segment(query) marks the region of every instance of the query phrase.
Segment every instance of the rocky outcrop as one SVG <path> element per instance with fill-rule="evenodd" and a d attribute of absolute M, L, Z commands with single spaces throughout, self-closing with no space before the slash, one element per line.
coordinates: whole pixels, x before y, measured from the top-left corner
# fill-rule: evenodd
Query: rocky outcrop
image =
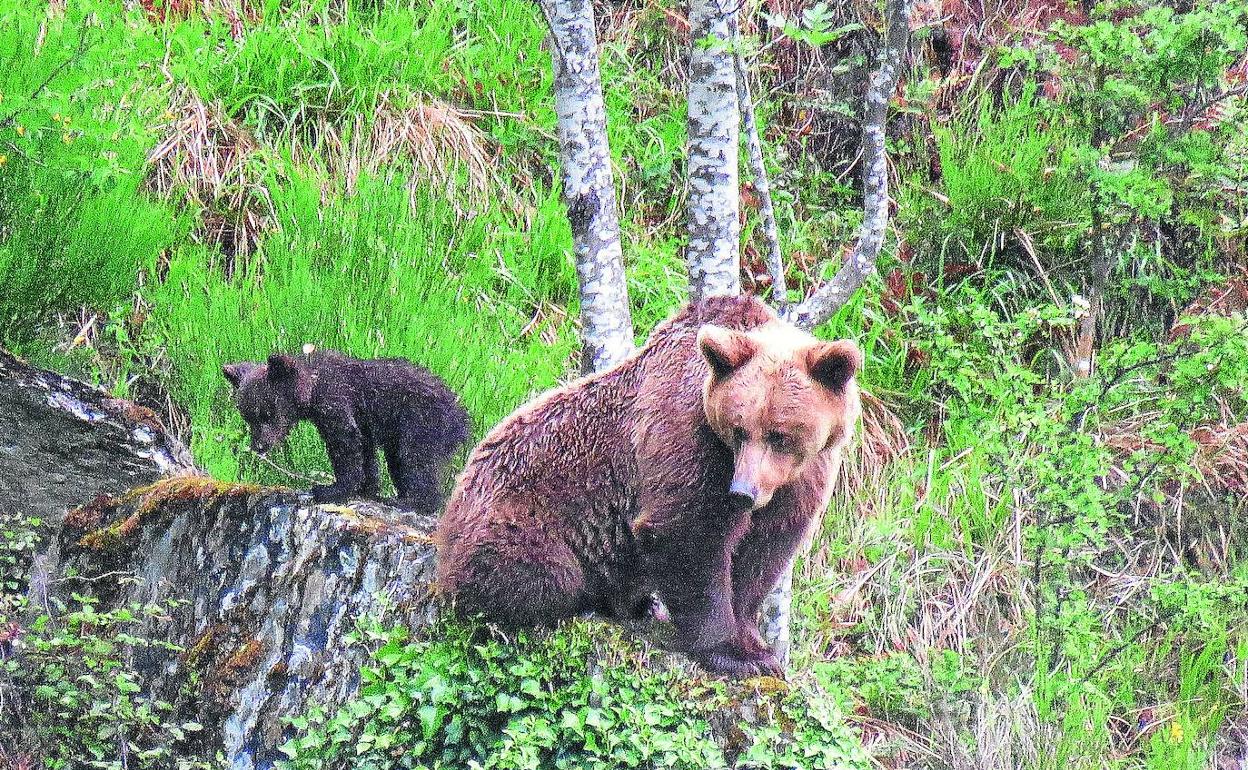
<path fill-rule="evenodd" d="M 286 719 L 306 713 L 311 703 L 331 707 L 344 702 L 357 688 L 364 647 L 344 643 L 358 620 L 383 620 L 417 629 L 431 624 L 435 614 L 429 591 L 433 575 L 432 518 L 415 517 L 380 505 L 363 503 L 351 507 L 305 504 L 306 498 L 292 492 L 192 478 L 173 478 L 115 497 L 103 496 L 69 514 L 58 538 L 57 574 L 77 576 L 57 583 L 57 594 L 93 594 L 104 608 L 152 603 L 169 606 L 165 613 L 146 619 L 139 635 L 171 642 L 175 648 L 147 648 L 131 662 L 153 698 L 173 703 L 180 717 L 200 723 L 207 756 L 221 751 L 232 769 L 269 768 L 280 756 L 277 749 L 290 735 Z"/>
<path fill-rule="evenodd" d="M 115 494 L 166 476 L 193 472 L 188 451 L 166 432 L 154 413 L 131 402 L 110 397 L 105 391 L 57 374 L 30 366 L 0 349 L 0 509 L 42 519 L 53 531 L 67 510 L 90 500 L 98 493 Z"/>
<path fill-rule="evenodd" d="M 285 734 L 285 718 L 304 713 L 309 702 L 332 706 L 355 693 L 363 648 L 342 643 L 358 618 L 383 619 L 419 628 L 431 621 L 433 610 L 427 595 L 432 575 L 431 518 L 413 517 L 381 505 L 315 506 L 293 491 L 217 482 L 197 474 L 184 447 L 166 433 L 154 413 L 85 384 L 29 365 L 0 350 L 0 512 L 40 519 L 41 544 L 28 580 L 33 608 L 46 608 L 77 594 L 94 596 L 103 610 L 138 604 L 163 606 L 167 611 L 144 618 L 139 635 L 172 644 L 137 648 L 130 653 L 132 669 L 149 688 L 151 698 L 172 703 L 180 717 L 202 724 L 200 755 L 223 754 L 233 769 L 272 767 Z"/>

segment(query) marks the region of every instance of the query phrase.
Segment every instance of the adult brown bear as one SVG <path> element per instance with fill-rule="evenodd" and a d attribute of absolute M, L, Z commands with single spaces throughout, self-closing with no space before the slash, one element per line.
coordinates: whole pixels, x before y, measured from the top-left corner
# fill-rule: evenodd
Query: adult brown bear
<path fill-rule="evenodd" d="M 508 628 L 539 624 L 591 610 L 616 617 L 635 616 L 655 592 L 670 612 L 675 629 L 674 645 L 708 669 L 733 674 L 780 673 L 778 662 L 757 631 L 758 608 L 801 543 L 819 522 L 861 407 L 855 377 L 862 354 L 852 341 L 820 341 L 778 319 L 766 305 L 751 297 L 714 297 L 686 307 L 657 328 L 639 353 L 615 367 L 544 394 L 505 419 L 476 448 L 458 482 L 437 530 L 439 591 L 463 615 L 479 614 Z"/>

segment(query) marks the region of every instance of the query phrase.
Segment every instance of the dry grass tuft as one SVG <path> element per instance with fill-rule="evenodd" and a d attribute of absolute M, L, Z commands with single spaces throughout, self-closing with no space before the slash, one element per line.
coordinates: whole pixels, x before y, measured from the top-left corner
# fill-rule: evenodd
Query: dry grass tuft
<path fill-rule="evenodd" d="M 864 389 L 861 393 L 862 407 L 862 422 L 859 437 L 845 459 L 838 483 L 840 494 L 852 494 L 867 484 L 877 482 L 884 469 L 890 462 L 906 453 L 911 446 L 903 424 L 894 412 L 880 399 Z"/>
<path fill-rule="evenodd" d="M 226 116 L 220 106 L 207 104 L 188 88 L 176 85 L 164 129 L 164 137 L 148 156 L 148 186 L 165 199 L 177 199 L 203 210 L 203 219 L 194 236 L 198 242 L 219 247 L 228 258 L 245 257 L 253 252 L 262 234 L 269 228 L 273 218 L 272 204 L 262 180 L 262 167 L 255 160 L 259 145 L 243 128 Z"/>
<path fill-rule="evenodd" d="M 400 162 L 411 163 L 413 172 L 410 182 L 412 204 L 416 206 L 418 185 L 429 185 L 444 192 L 446 199 L 454 203 L 458 216 L 472 215 L 474 209 L 500 194 L 516 211 L 521 209 L 520 201 L 512 194 L 510 185 L 497 174 L 499 147 L 473 123 L 482 113 L 462 109 L 430 96 L 419 97 L 412 106 L 400 107 L 389 94 L 383 94 L 372 118 L 358 117 L 346 131 L 323 121 L 309 136 L 316 137 L 311 143 L 295 138 L 294 158 L 309 165 L 326 164 L 327 178 L 344 180 L 347 193 L 355 191 L 360 173 L 389 176 Z"/>

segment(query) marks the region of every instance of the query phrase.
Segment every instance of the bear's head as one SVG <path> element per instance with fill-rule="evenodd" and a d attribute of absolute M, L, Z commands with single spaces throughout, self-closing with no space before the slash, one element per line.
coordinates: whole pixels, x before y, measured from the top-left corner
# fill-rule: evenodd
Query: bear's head
<path fill-rule="evenodd" d="M 855 376 L 863 361 L 856 343 L 848 340 L 821 341 L 783 322 L 773 322 L 749 331 L 737 331 L 707 324 L 698 331 L 697 344 L 710 369 L 704 388 L 704 411 L 711 429 L 734 453 L 735 467 L 730 489 L 731 499 L 742 508 L 757 509 L 766 505 L 777 490 L 797 480 L 809 462 L 825 451 L 841 451 L 850 438 L 861 409 Z"/>
<path fill-rule="evenodd" d="M 310 403 L 312 377 L 306 366 L 290 356 L 282 354 L 272 354 L 265 363 L 243 362 L 228 364 L 223 367 L 223 373 L 233 387 L 236 406 L 249 426 L 252 450 L 263 454 L 284 440 Z"/>

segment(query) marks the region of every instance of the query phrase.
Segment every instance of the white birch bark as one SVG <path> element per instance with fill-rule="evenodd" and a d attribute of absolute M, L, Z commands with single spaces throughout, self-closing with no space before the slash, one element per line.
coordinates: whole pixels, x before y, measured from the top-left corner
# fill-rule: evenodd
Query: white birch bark
<path fill-rule="evenodd" d="M 761 143 L 748 82 L 748 70 L 739 49 L 735 53 L 735 64 L 742 130 L 745 134 L 755 190 L 758 197 L 764 237 L 767 247 L 767 266 L 772 285 L 772 302 L 781 312 L 787 304 L 787 293 L 782 254 L 780 246 L 769 182 L 763 157 Z"/>
<path fill-rule="evenodd" d="M 865 281 L 875 269 L 876 260 L 881 249 L 888 221 L 888 172 L 885 146 L 886 126 L 889 102 L 897 83 L 909 35 L 912 0 L 887 0 L 887 31 L 878 58 L 878 67 L 872 76 L 867 90 L 863 126 L 863 154 L 864 219 L 859 234 L 859 240 L 834 277 L 803 302 L 787 309 L 782 316 L 800 328 L 810 329 L 831 317 Z"/>
<path fill-rule="evenodd" d="M 689 0 L 689 20 L 691 31 L 690 78 L 688 97 L 688 241 L 686 253 L 692 302 L 710 295 L 734 295 L 740 292 L 739 267 L 739 194 L 738 139 L 739 116 L 732 45 L 733 33 L 731 18 L 736 9 L 735 0 Z"/>
<path fill-rule="evenodd" d="M 864 165 L 864 220 L 856 247 L 833 279 L 819 288 L 816 293 L 801 304 L 780 309 L 782 317 L 801 328 L 809 329 L 828 319 L 862 284 L 874 269 L 888 220 L 887 160 L 885 150 L 885 136 L 888 105 L 896 85 L 909 35 L 911 0 L 888 0 L 887 29 L 883 47 L 878 57 L 879 65 L 872 77 L 867 92 L 864 119 L 863 159 Z M 783 665 L 787 665 L 790 642 L 792 587 L 794 563 L 790 562 L 777 585 L 765 599 L 760 611 L 761 634 Z"/>
<path fill-rule="evenodd" d="M 791 643 L 791 620 L 793 589 L 793 574 L 796 556 L 788 563 L 777 584 L 764 600 L 760 610 L 760 632 L 764 640 L 775 654 L 781 666 L 787 668 Z"/>
<path fill-rule="evenodd" d="M 603 370 L 626 358 L 634 349 L 633 330 L 622 258 L 616 200 L 606 128 L 606 115 L 602 92 L 592 0 L 539 0 L 551 31 L 555 106 L 558 119 L 563 192 L 572 231 L 580 291 L 583 348 L 582 369 L 586 372 Z"/>

